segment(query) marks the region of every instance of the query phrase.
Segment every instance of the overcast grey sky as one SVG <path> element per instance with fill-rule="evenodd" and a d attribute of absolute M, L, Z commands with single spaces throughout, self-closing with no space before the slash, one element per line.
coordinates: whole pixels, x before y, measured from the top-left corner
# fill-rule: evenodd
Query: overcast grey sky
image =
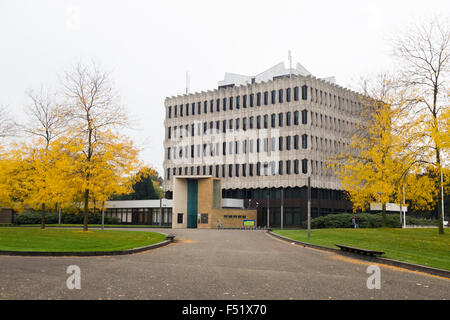
<path fill-rule="evenodd" d="M 312 1 L 251 1 L 247 0 L 207 1 L 155 1 L 133 0 L 123 1 L 101 0 L 92 1 L 38 0 L 0 0 L 0 105 L 5 105 L 18 120 L 23 116 L 23 108 L 26 103 L 25 90 L 38 89 L 43 85 L 51 87 L 56 85 L 58 75 L 80 59 L 87 61 L 94 59 L 105 69 L 112 71 L 116 89 L 120 92 L 122 102 L 135 122 L 135 129 L 124 131 L 142 148 L 141 159 L 154 166 L 162 175 L 164 102 L 165 97 L 185 93 L 185 72 L 190 71 L 191 92 L 214 89 L 226 72 L 254 75 L 282 61 L 287 62 L 287 52 L 291 49 L 294 62 L 299 62 L 317 77 L 335 76 L 338 84 L 351 87 L 360 76 L 385 70 L 391 67 L 389 38 L 412 22 L 422 20 L 436 14 L 450 16 L 450 1 L 441 0 L 335 1 L 316 0 Z"/>

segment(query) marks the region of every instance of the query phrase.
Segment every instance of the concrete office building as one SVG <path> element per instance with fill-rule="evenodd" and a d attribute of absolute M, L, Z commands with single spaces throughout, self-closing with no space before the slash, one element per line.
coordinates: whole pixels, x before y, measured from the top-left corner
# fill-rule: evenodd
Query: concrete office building
<path fill-rule="evenodd" d="M 254 208 L 258 211 L 257 221 L 260 226 L 266 226 L 268 216 L 270 226 L 299 226 L 307 217 L 307 177 L 311 176 L 312 196 L 311 211 L 313 217 L 326 214 L 350 211 L 352 206 L 345 198 L 338 179 L 326 165 L 327 159 L 337 154 L 350 142 L 349 135 L 359 121 L 358 114 L 361 107 L 359 94 L 336 84 L 334 78 L 319 79 L 313 76 L 300 64 L 293 68 L 287 68 L 281 63 L 255 76 L 249 76 L 226 73 L 224 80 L 219 81 L 217 89 L 165 98 L 165 136 L 164 145 L 165 151 L 164 168 L 165 180 L 163 187 L 167 198 L 172 198 L 176 176 L 213 176 L 221 179 L 223 198 L 243 199 L 245 208 Z"/>

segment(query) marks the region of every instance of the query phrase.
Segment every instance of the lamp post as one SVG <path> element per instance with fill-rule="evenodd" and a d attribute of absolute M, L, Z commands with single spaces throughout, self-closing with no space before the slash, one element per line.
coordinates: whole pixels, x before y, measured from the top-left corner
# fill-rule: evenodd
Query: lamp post
<path fill-rule="evenodd" d="M 307 220 L 308 234 L 308 238 L 310 238 L 311 234 L 311 188 L 310 181 L 311 183 L 311 178 L 309 175 L 308 180 L 308 188 L 307 195 L 308 199 L 307 204 Z"/>
<path fill-rule="evenodd" d="M 101 229 L 104 230 L 104 200 L 102 203 L 102 225 Z"/>
<path fill-rule="evenodd" d="M 268 196 L 267 200 L 268 198 L 267 205 L 267 229 L 271 228 L 270 227 L 269 217 L 270 215 L 270 208 L 269 210 L 270 204 L 270 189 L 268 189 Z"/>
<path fill-rule="evenodd" d="M 444 215 L 444 187 L 443 174 L 442 165 L 440 169 L 441 179 L 441 197 L 442 213 L 442 223 L 444 227 L 444 220 L 445 222 Z"/>

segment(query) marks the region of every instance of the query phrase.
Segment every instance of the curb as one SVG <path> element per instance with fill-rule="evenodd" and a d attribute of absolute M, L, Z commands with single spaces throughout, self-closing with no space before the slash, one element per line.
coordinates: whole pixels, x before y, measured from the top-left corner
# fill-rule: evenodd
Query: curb
<path fill-rule="evenodd" d="M 173 239 L 167 240 L 154 244 L 137 248 L 115 251 L 103 251 L 81 252 L 47 252 L 25 251 L 10 251 L 0 250 L 0 255 L 17 256 L 33 256 L 37 257 L 42 256 L 74 256 L 78 257 L 95 256 L 107 256 L 124 255 L 137 253 L 154 249 L 165 246 L 173 242 Z"/>
<path fill-rule="evenodd" d="M 432 275 L 436 275 L 450 279 L 450 271 L 445 270 L 416 264 L 409 263 L 391 259 L 379 257 L 371 257 L 348 252 L 343 252 L 342 250 L 303 242 L 296 240 L 291 239 L 274 233 L 270 231 L 266 232 L 272 236 L 281 240 L 303 246 L 330 252 L 346 256 L 348 256 L 368 261 L 402 268 L 414 271 L 418 271 Z"/>

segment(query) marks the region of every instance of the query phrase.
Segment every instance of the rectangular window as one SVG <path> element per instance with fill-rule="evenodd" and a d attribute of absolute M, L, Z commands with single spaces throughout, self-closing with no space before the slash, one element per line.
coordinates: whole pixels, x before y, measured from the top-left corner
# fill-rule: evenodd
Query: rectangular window
<path fill-rule="evenodd" d="M 206 114 L 208 110 L 208 108 L 207 101 L 204 101 L 204 113 Z"/>
<path fill-rule="evenodd" d="M 216 208 L 220 208 L 221 206 L 220 200 L 221 198 L 221 191 L 220 180 L 214 180 L 213 183 L 213 207 Z M 215 173 L 218 175 L 218 172 Z"/>
<path fill-rule="evenodd" d="M 233 97 L 229 97 L 229 110 L 233 110 Z"/>
<path fill-rule="evenodd" d="M 180 117 L 183 117 L 183 105 L 178 106 L 181 108 L 179 108 L 180 110 L 179 109 Z"/>
<path fill-rule="evenodd" d="M 294 87 L 294 101 L 298 101 L 299 99 L 299 87 Z"/>
<path fill-rule="evenodd" d="M 261 116 L 257 116 L 257 129 L 260 129 L 261 127 Z"/>
<path fill-rule="evenodd" d="M 239 164 L 236 164 L 235 167 L 235 176 L 238 177 L 239 177 Z"/>
<path fill-rule="evenodd" d="M 216 102 L 216 111 L 219 112 L 220 110 L 220 99 L 217 99 Z"/>
<path fill-rule="evenodd" d="M 299 149 L 299 137 L 300 136 L 296 135 L 294 137 L 294 149 L 297 150 Z"/>
<path fill-rule="evenodd" d="M 233 128 L 233 121 L 231 118 L 229 121 L 229 129 L 232 130 Z"/>
<path fill-rule="evenodd" d="M 297 174 L 299 173 L 299 160 L 297 159 L 295 160 L 294 161 L 294 173 Z"/>
<path fill-rule="evenodd" d="M 283 89 L 279 89 L 278 94 L 278 101 L 279 103 L 283 103 Z"/>
<path fill-rule="evenodd" d="M 279 119 L 278 124 L 279 127 L 283 127 L 283 113 L 279 113 L 278 116 L 278 121 Z"/>
<path fill-rule="evenodd" d="M 222 107 L 223 111 L 226 111 L 226 100 L 227 102 L 226 98 L 223 98 L 222 103 Z"/>
<path fill-rule="evenodd" d="M 200 223 L 203 224 L 208 224 L 208 214 L 206 214 L 202 213 L 201 216 Z"/>
<path fill-rule="evenodd" d="M 242 127 L 245 132 L 247 129 L 247 118 L 243 118 L 242 121 Z"/>
<path fill-rule="evenodd" d="M 283 175 L 283 162 L 281 159 L 279 162 L 278 171 L 279 175 Z"/>
<path fill-rule="evenodd" d="M 222 125 L 222 132 L 225 133 L 226 133 L 226 120 L 223 120 Z"/>
<path fill-rule="evenodd" d="M 172 106 L 169 106 L 168 109 L 168 118 L 171 118 L 172 116 Z"/>
<path fill-rule="evenodd" d="M 286 150 L 290 150 L 291 148 L 291 136 L 286 136 Z"/>
<path fill-rule="evenodd" d="M 244 95 L 243 98 L 243 102 L 242 100 L 243 106 L 243 108 L 247 108 L 247 95 Z"/>
<path fill-rule="evenodd" d="M 250 94 L 250 107 L 254 107 L 254 94 L 252 94 L 254 93 Z"/>
<path fill-rule="evenodd" d="M 200 116 L 201 112 L 201 104 L 199 101 L 197 104 L 198 113 Z"/>
<path fill-rule="evenodd" d="M 177 118 L 177 105 L 175 105 L 174 108 L 174 118 Z"/>
<path fill-rule="evenodd" d="M 178 213 L 177 216 L 177 222 L 178 224 L 182 224 L 183 222 L 183 213 Z"/>
<path fill-rule="evenodd" d="M 302 110 L 302 124 L 307 124 L 307 110 L 305 109 L 306 110 Z"/>
<path fill-rule="evenodd" d="M 240 128 L 240 119 L 239 118 L 235 120 L 236 122 L 236 130 L 239 130 Z"/>
<path fill-rule="evenodd" d="M 279 151 L 283 151 L 283 137 L 279 137 Z"/>
<path fill-rule="evenodd" d="M 302 137 L 302 147 L 303 149 L 307 149 L 308 148 L 307 141 L 307 134 L 303 134 Z"/>
<path fill-rule="evenodd" d="M 240 109 L 240 96 L 236 96 L 236 109 Z"/>
<path fill-rule="evenodd" d="M 302 98 L 303 100 L 307 100 L 307 86 L 305 85 L 303 86 L 302 87 Z"/>
<path fill-rule="evenodd" d="M 286 102 L 290 102 L 291 100 L 291 88 L 287 88 L 286 91 Z"/>
<path fill-rule="evenodd" d="M 298 125 L 299 123 L 299 113 L 300 112 L 296 111 L 294 113 L 294 125 Z"/>
<path fill-rule="evenodd" d="M 259 91 L 257 94 L 257 106 L 261 106 L 261 94 Z"/>
<path fill-rule="evenodd" d="M 268 105 L 268 91 L 265 91 L 264 94 L 264 105 Z"/>
<path fill-rule="evenodd" d="M 230 177 L 234 176 L 232 174 L 232 168 L 233 170 L 232 164 L 229 164 L 229 177 Z"/>
<path fill-rule="evenodd" d="M 268 114 L 264 115 L 264 128 L 267 129 L 268 127 L 268 115 L 266 115 Z"/>
<path fill-rule="evenodd" d="M 251 162 L 249 165 L 249 176 L 253 176 L 253 165 Z"/>
<path fill-rule="evenodd" d="M 249 119 L 249 128 L 252 129 L 254 128 L 254 118 L 252 115 Z"/>
<path fill-rule="evenodd" d="M 302 172 L 303 174 L 307 174 L 308 170 L 307 165 L 308 161 L 307 163 L 307 159 L 303 159 L 302 162 Z"/>
<path fill-rule="evenodd" d="M 277 91 L 273 90 L 271 92 L 271 103 L 274 104 L 276 103 L 276 92 Z"/>
<path fill-rule="evenodd" d="M 276 126 L 276 116 L 275 114 L 271 114 L 271 128 L 275 128 Z"/>
<path fill-rule="evenodd" d="M 213 113 L 214 109 L 214 101 L 212 100 L 210 100 L 210 113 Z"/>
<path fill-rule="evenodd" d="M 291 124 L 291 112 L 287 112 L 286 115 L 286 126 L 290 126 Z"/>
<path fill-rule="evenodd" d="M 287 175 L 291 174 L 291 162 L 292 161 L 288 160 L 286 162 L 286 174 L 289 174 Z"/>

